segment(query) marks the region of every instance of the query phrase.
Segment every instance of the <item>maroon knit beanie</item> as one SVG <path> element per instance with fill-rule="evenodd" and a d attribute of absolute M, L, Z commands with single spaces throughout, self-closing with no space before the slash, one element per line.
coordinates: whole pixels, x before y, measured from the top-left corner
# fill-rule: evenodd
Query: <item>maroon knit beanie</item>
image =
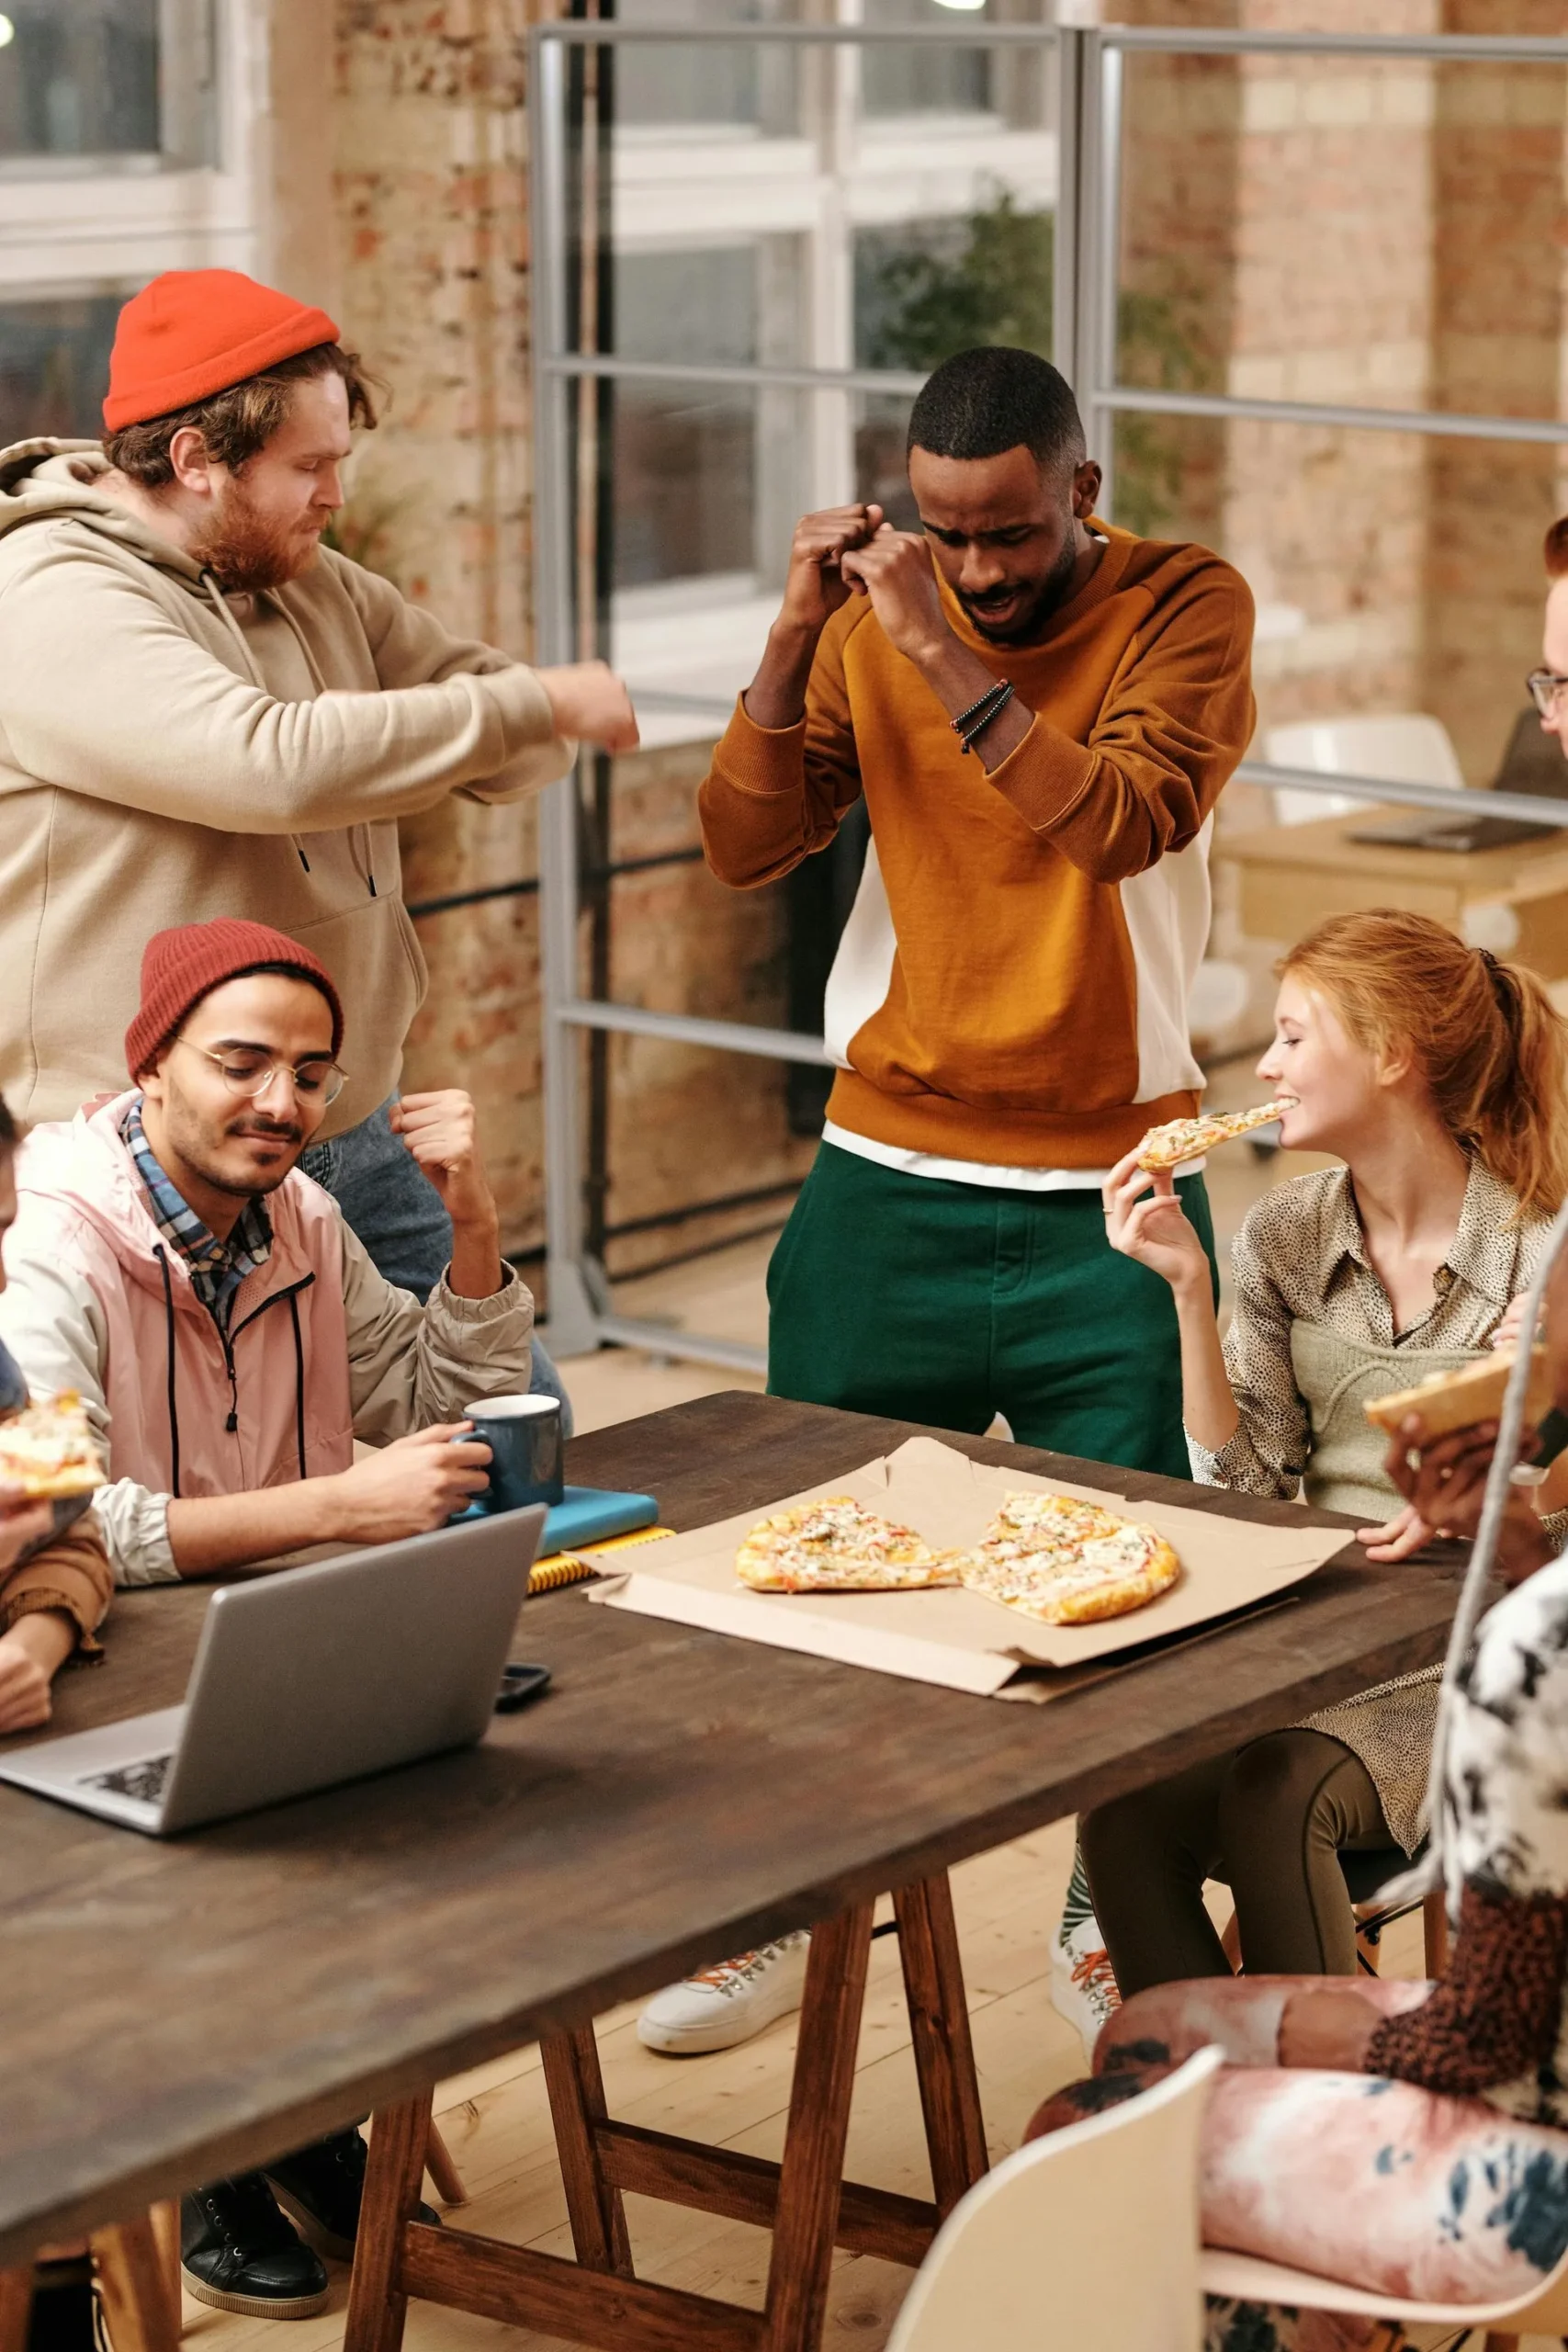
<path fill-rule="evenodd" d="M 127 1066 L 134 1081 L 150 1069 L 197 1004 L 215 989 L 260 967 L 281 966 L 317 988 L 329 1004 L 333 1018 L 332 1049 L 334 1058 L 341 1047 L 344 1025 L 342 1006 L 330 974 L 317 957 L 287 934 L 254 922 L 227 918 L 161 931 L 148 941 L 141 963 L 140 1008 L 125 1035 Z"/>

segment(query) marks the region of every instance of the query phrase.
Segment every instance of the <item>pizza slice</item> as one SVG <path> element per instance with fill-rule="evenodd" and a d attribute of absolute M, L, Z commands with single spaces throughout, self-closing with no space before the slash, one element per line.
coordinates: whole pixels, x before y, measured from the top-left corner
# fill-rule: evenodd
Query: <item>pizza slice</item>
<path fill-rule="evenodd" d="M 1292 1103 L 1294 1098 L 1279 1098 L 1250 1110 L 1229 1114 L 1207 1114 L 1162 1125 L 1150 1129 L 1138 1148 L 1137 1167 L 1152 1171 L 1175 1168 L 1221 1144 L 1278 1121 Z"/>
<path fill-rule="evenodd" d="M 1143 1606 L 1174 1585 L 1180 1569 L 1174 1549 L 1152 1526 L 1122 1518 L 1096 1504 L 1050 1493 L 1019 1492 L 1007 1495 L 981 1543 L 958 1562 L 964 1586 L 1046 1624 L 1079 1624 L 1118 1616 Z"/>
<path fill-rule="evenodd" d="M 32 1404 L 0 1424 L 0 1480 L 17 1486 L 34 1499 L 52 1499 L 90 1494 L 105 1481 L 106 1470 L 83 1405 L 75 1391 L 63 1391 L 51 1400 Z"/>
<path fill-rule="evenodd" d="M 916 1532 L 879 1516 L 846 1495 L 791 1506 L 760 1521 L 740 1543 L 736 1562 L 739 1579 L 753 1590 L 775 1592 L 905 1590 L 959 1583 L 953 1554 L 934 1552 Z"/>

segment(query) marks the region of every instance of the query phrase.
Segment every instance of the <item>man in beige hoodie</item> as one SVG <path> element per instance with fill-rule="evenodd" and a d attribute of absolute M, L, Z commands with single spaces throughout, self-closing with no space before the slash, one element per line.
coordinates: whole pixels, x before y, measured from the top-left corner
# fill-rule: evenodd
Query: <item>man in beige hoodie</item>
<path fill-rule="evenodd" d="M 451 1252 L 445 1211 L 389 1125 L 405 1039 L 427 983 L 422 955 L 401 898 L 397 822 L 456 793 L 485 801 L 511 799 L 567 774 L 578 738 L 626 750 L 637 737 L 626 688 L 602 663 L 537 671 L 483 643 L 455 637 L 385 580 L 319 543 L 339 505 L 352 425 L 375 424 L 369 390 L 329 316 L 229 270 L 165 273 L 122 311 L 111 363 L 106 444 L 29 440 L 0 453 L 0 1080 L 19 1117 L 57 1121 L 118 1084 L 116 1045 L 136 1005 L 141 944 L 162 927 L 223 916 L 270 923 L 310 947 L 333 973 L 354 1041 L 353 1067 L 310 1160 L 389 1280 L 424 1296 Z M 540 1384 L 559 1394 L 545 1358 L 536 1357 Z"/>

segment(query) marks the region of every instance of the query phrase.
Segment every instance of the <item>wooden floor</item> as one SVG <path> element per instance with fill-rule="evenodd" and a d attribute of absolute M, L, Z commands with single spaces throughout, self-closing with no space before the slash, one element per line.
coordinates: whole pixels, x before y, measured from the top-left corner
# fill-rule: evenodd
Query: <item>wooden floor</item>
<path fill-rule="evenodd" d="M 1070 1865 L 1071 1825 L 1060 1824 L 960 1868 L 953 1884 L 991 2154 L 1016 2147 L 1030 2112 L 1046 2092 L 1085 2070 L 1077 2041 L 1049 2004 L 1048 1948 Z M 446 2084 L 436 2097 L 436 2114 L 471 2195 L 448 2220 L 550 2253 L 570 2253 L 537 2052 L 532 2047 Z M 630 2007 L 601 2019 L 599 2035 L 611 2111 L 635 2121 L 776 2158 L 782 2146 L 795 2038 L 792 2018 L 734 2052 L 682 2061 L 660 2057 L 640 2047 Z M 874 1942 L 848 2156 L 852 2176 L 891 2189 L 931 2194 L 895 1939 Z M 761 2307 L 768 2239 L 754 2229 L 633 2198 L 627 2199 L 634 2250 L 644 2276 Z M 892 2264 L 840 2254 L 835 2273 L 825 2343 L 830 2352 L 876 2352 L 885 2342 L 911 2275 Z M 333 2301 L 327 2312 L 279 2333 L 277 2324 L 220 2314 L 186 2299 L 186 2341 L 207 2352 L 315 2352 L 341 2342 L 347 2270 L 333 2263 Z M 417 2303 L 410 2308 L 408 2352 L 455 2352 L 492 2344 L 513 2352 L 545 2352 L 558 2340 Z M 1390 1933 L 1385 1965 L 1393 1973 L 1416 1973 L 1419 1938 L 1411 1922 Z"/>

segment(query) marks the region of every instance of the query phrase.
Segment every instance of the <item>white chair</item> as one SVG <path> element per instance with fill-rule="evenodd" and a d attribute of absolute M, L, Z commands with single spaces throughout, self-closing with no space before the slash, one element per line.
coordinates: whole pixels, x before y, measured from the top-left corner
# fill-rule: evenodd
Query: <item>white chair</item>
<path fill-rule="evenodd" d="M 1487 2327 L 1485 2352 L 1513 2352 L 1522 2335 L 1568 2335 L 1568 2252 L 1551 2275 L 1522 2296 L 1484 2305 L 1427 2302 L 1379 2294 L 1252 2256 L 1204 2248 L 1199 2271 L 1204 2293 L 1229 2296 L 1249 2302 L 1333 2311 L 1410 2324 Z M 1501 2319 L 1510 2323 L 1500 2334 L 1493 2324 Z"/>
<path fill-rule="evenodd" d="M 1210 2080 L 1223 2061 L 1220 2050 L 1210 2047 L 1137 2098 L 1027 2145 L 999 2164 L 964 2196 L 941 2229 L 898 2315 L 886 2352 L 1200 2352 L 1201 2338 L 1197 2174 L 1199 2138 Z"/>
<path fill-rule="evenodd" d="M 1448 731 L 1440 720 L 1424 712 L 1371 716 L 1348 716 L 1274 727 L 1266 731 L 1264 748 L 1267 763 L 1327 775 L 1355 775 L 1392 783 L 1412 783 L 1462 790 L 1466 783 Z M 1353 813 L 1368 804 L 1346 796 L 1329 796 L 1280 787 L 1273 795 L 1277 823 L 1289 826 Z"/>

